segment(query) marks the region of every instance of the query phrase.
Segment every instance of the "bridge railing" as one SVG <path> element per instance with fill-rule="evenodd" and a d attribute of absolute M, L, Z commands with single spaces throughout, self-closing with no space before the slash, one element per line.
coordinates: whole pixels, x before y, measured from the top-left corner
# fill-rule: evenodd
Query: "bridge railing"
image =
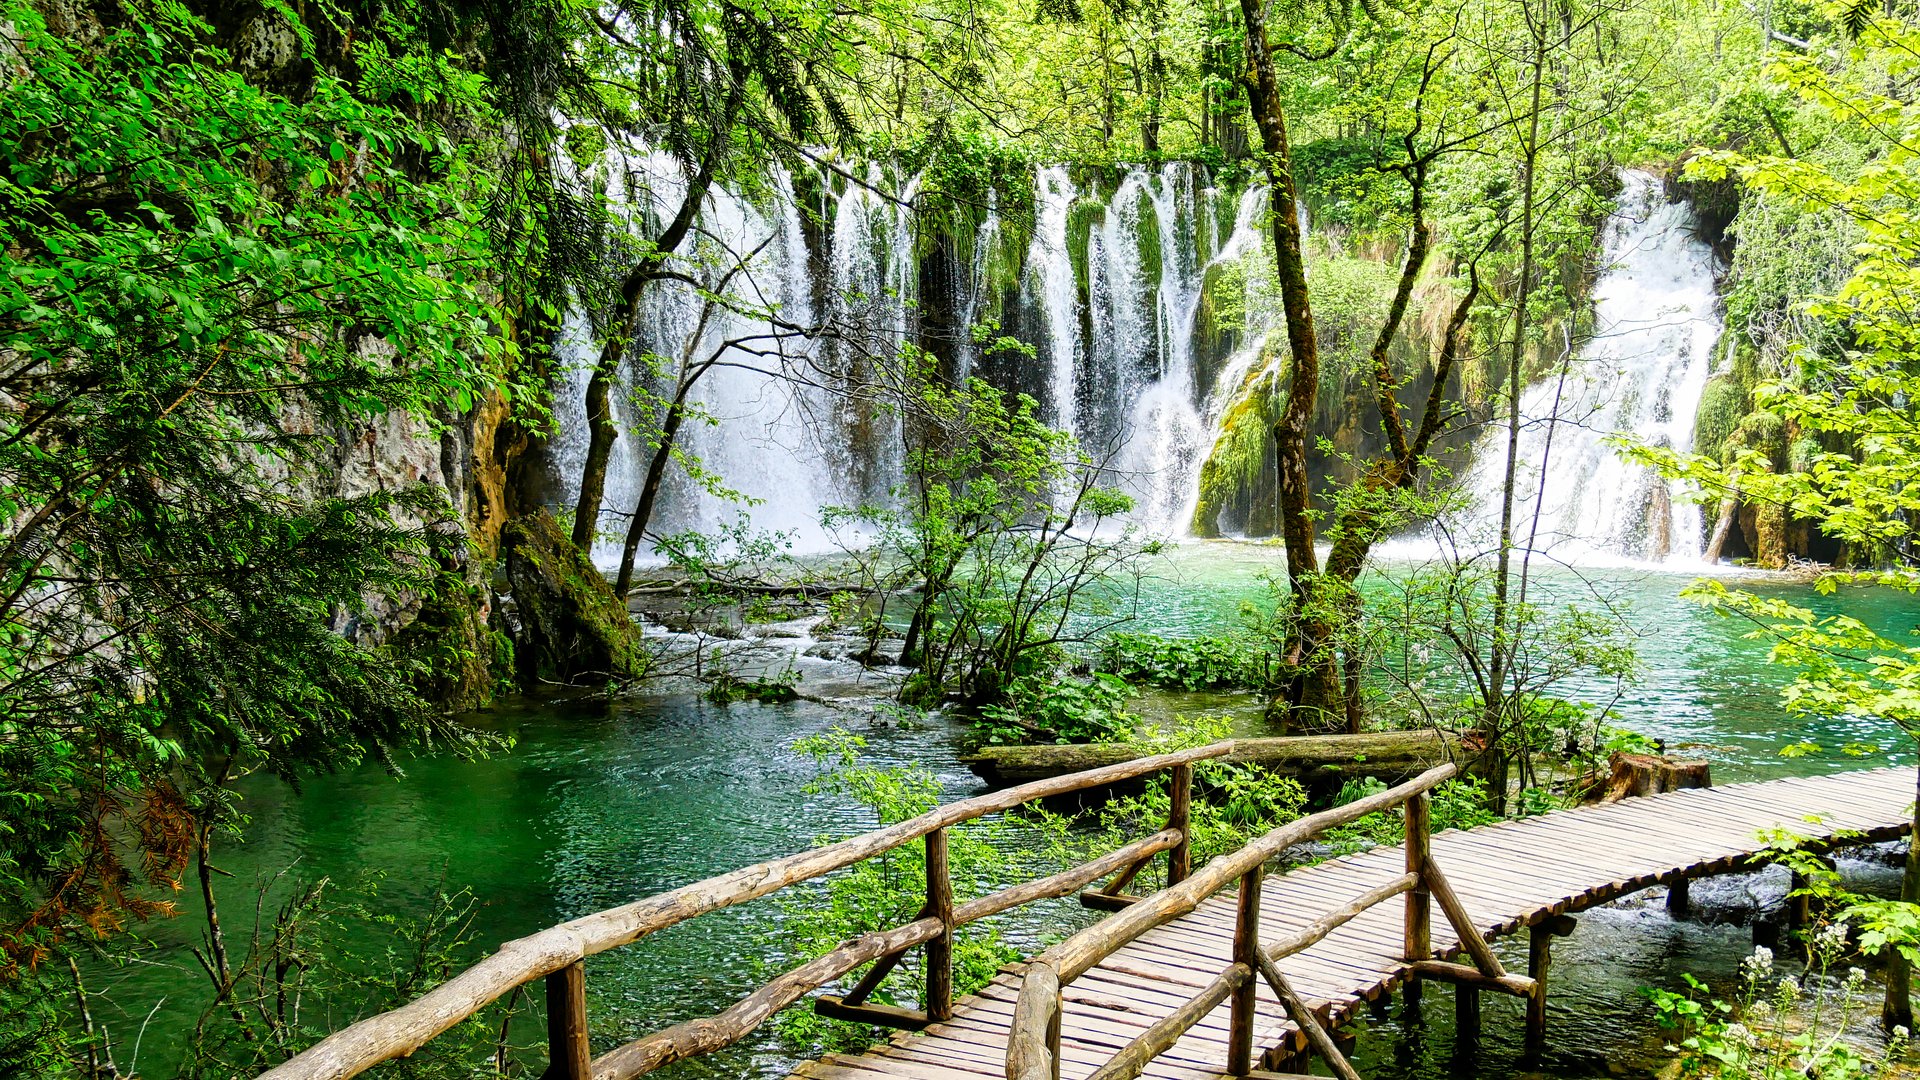
<path fill-rule="evenodd" d="M 1014 1013 L 1006 1059 L 1008 1080 L 1057 1080 L 1060 1073 L 1063 987 L 1150 930 L 1188 914 L 1202 902 L 1238 880 L 1238 910 L 1230 964 L 1212 982 L 1131 1041 L 1092 1074 L 1089 1080 L 1131 1080 L 1218 1006 L 1230 1001 L 1227 1075 L 1244 1077 L 1253 1071 L 1257 980 L 1265 978 L 1296 1026 L 1340 1078 L 1359 1079 L 1322 1024 L 1293 990 L 1276 962 L 1313 945 L 1366 910 L 1399 895 L 1406 895 L 1404 956 L 1413 974 L 1530 997 L 1539 994 L 1535 980 L 1506 973 L 1430 856 L 1430 790 L 1459 771 L 1449 762 L 1389 790 L 1283 825 L 1234 852 L 1217 857 L 1186 878 L 1050 948 L 1027 965 Z M 1260 900 L 1265 863 L 1286 849 L 1369 814 L 1405 805 L 1406 873 L 1363 894 L 1280 941 L 1262 944 L 1259 931 Z M 1438 900 L 1475 966 L 1446 963 L 1434 958 L 1430 930 L 1430 901 Z"/>
<path fill-rule="evenodd" d="M 514 941 L 424 995 L 396 1009 L 355 1022 L 260 1076 L 259 1080 L 345 1080 L 387 1060 L 404 1057 L 521 985 L 546 980 L 549 1064 L 542 1080 L 620 1080 L 736 1043 L 782 1008 L 868 963 L 875 965 L 845 996 L 816 998 L 816 1008 L 825 1015 L 899 1027 L 917 1028 L 952 1016 L 952 944 L 954 928 L 1037 900 L 1065 896 L 1112 874 L 1110 883 L 1082 896 L 1091 906 L 1138 908 L 1122 890 L 1159 853 L 1168 852 L 1167 881 L 1176 887 L 1189 875 L 1191 860 L 1189 821 L 1193 764 L 1231 754 L 1235 744 L 1231 740 L 1033 782 L 949 804 L 875 832 L 748 867 L 558 925 Z M 862 935 L 776 978 L 719 1015 L 686 1022 L 637 1039 L 594 1059 L 590 1052 L 584 960 L 703 914 L 750 901 L 869 859 L 916 840 L 924 840 L 928 895 L 917 918 L 904 926 Z M 1167 827 L 1088 863 L 956 904 L 948 871 L 946 829 L 1035 801 L 1162 773 L 1170 774 L 1171 804 Z M 922 1010 L 913 1011 L 866 1003 L 866 998 L 909 951 L 925 949 L 927 984 Z"/>

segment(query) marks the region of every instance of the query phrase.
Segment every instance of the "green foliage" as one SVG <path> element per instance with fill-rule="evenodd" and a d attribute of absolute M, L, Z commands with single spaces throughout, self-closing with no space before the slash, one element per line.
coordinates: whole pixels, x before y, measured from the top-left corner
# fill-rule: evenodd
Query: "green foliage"
<path fill-rule="evenodd" d="M 1018 678 L 1050 671 L 1061 660 L 1065 644 L 1090 638 L 1124 620 L 1140 557 L 1158 548 L 1135 541 L 1130 528 L 1101 527 L 1132 508 L 1129 496 L 1101 485 L 1104 476 L 1069 434 L 1048 428 L 1031 397 L 1006 395 L 976 378 L 956 387 L 940 381 L 924 355 L 909 350 L 903 382 L 892 401 L 912 439 L 906 461 L 908 478 L 891 503 L 823 509 L 827 527 L 852 533 L 846 544 L 859 582 L 875 595 L 909 598 L 902 661 L 919 669 L 905 688 L 914 700 L 928 702 L 952 695 L 981 705 L 1001 699 Z M 872 626 L 876 636 L 885 628 L 885 613 Z"/>
<path fill-rule="evenodd" d="M 1380 144 L 1369 140 L 1330 138 L 1304 143 L 1294 149 L 1293 158 L 1296 180 L 1309 200 L 1315 221 L 1325 225 L 1369 233 L 1389 233 L 1392 225 L 1403 221 L 1407 210 L 1406 185 L 1400 177 L 1382 169 Z"/>
<path fill-rule="evenodd" d="M 1101 673 L 1084 680 L 1029 676 L 1016 680 L 1008 690 L 1004 704 L 982 706 L 975 723 L 975 733 L 985 745 L 1048 743 L 1124 742 L 1133 736 L 1141 718 L 1124 710 L 1132 695 L 1126 683 L 1113 675 Z"/>
<path fill-rule="evenodd" d="M 1746 391 L 1737 381 L 1727 374 L 1711 377 L 1702 393 L 1694 423 L 1693 445 L 1697 452 L 1710 456 L 1719 456 L 1746 411 Z"/>
<path fill-rule="evenodd" d="M 67 934 L 102 935 L 171 907 L 137 888 L 175 885 L 205 790 L 234 772 L 262 770 L 291 777 L 417 747 L 474 748 L 473 738 L 426 707 L 412 687 L 417 662 L 378 647 L 367 598 L 419 594 L 466 556 L 446 500 L 414 488 L 336 497 L 321 475 L 365 425 L 385 420 L 430 435 L 444 416 L 498 390 L 511 356 L 487 279 L 495 260 L 486 206 L 497 194 L 481 148 L 455 141 L 440 122 L 487 119 L 481 84 L 455 57 L 385 23 L 363 34 L 352 85 L 316 62 L 313 27 L 292 24 L 298 86 L 273 90 L 245 79 L 210 27 L 176 3 L 133 4 L 93 42 L 50 32 L 37 7 L 14 0 L 0 12 L 0 218 L 7 254 L 0 268 L 0 579 L 0 947 L 10 962 L 39 960 Z"/>
<path fill-rule="evenodd" d="M 423 911 L 402 914 L 381 895 L 378 876 L 346 888 L 324 878 L 298 886 L 277 906 L 262 898 L 263 917 L 258 931 L 233 958 L 234 989 L 211 1004 L 186 1044 L 182 1080 L 212 1080 L 266 1070 L 329 1034 L 339 1015 L 371 1014 L 403 1005 L 450 978 L 474 959 L 480 945 L 473 931 L 479 903 L 469 891 L 437 889 Z M 396 1074 L 411 1080 L 454 1080 L 484 1066 L 491 1073 L 497 1053 L 508 1058 L 541 1036 L 537 1013 L 520 997 L 463 1020 L 405 1061 Z M 523 1017 L 521 1043 L 512 1042 L 514 1018 Z"/>
<path fill-rule="evenodd" d="M 779 923 L 767 931 L 767 949 L 755 957 L 763 977 L 770 978 L 801 960 L 814 958 L 863 933 L 895 928 L 913 921 L 926 901 L 926 871 L 923 846 L 909 843 L 830 876 L 819 889 L 803 889 L 781 902 Z M 934 775 L 922 768 L 880 768 L 861 762 L 865 739 L 839 726 L 796 741 L 793 748 L 819 768 L 804 790 L 809 794 L 832 794 L 851 800 L 870 816 L 873 829 L 895 824 L 935 808 L 940 791 Z M 1018 825 L 992 824 L 947 829 L 949 870 L 957 901 L 986 894 L 1027 868 L 1010 843 L 995 843 L 996 830 L 1018 829 L 1029 839 L 1058 829 L 1058 820 L 1034 814 Z M 875 1028 L 820 1017 L 803 1003 L 778 1014 L 773 1023 L 784 1043 L 801 1053 L 864 1049 L 879 1037 Z M 957 997 L 984 987 L 1001 966 L 1018 958 L 1018 951 L 992 927 L 977 923 L 958 928 L 954 935 L 954 988 Z M 925 973 L 917 949 L 871 996 L 874 1003 L 910 1006 L 925 992 Z M 861 973 L 855 972 L 844 981 L 850 987 Z M 845 837 L 821 837 L 824 845 Z"/>
<path fill-rule="evenodd" d="M 1913 558 L 1916 522 L 1920 520 L 1920 372 L 1913 364 L 1920 338 L 1910 299 L 1920 287 L 1920 154 L 1914 150 L 1920 107 L 1885 90 L 1915 71 L 1920 28 L 1906 17 L 1829 4 L 1818 9 L 1833 24 L 1850 28 L 1844 41 L 1821 37 L 1835 52 L 1830 64 L 1816 51 L 1779 60 L 1768 69 L 1769 79 L 1798 97 L 1832 134 L 1817 154 L 1791 157 L 1723 152 L 1702 156 L 1691 170 L 1709 178 L 1736 176 L 1766 204 L 1782 206 L 1848 233 L 1850 275 L 1824 294 L 1793 293 L 1794 303 L 1819 330 L 1788 335 L 1794 370 L 1774 372 L 1753 391 L 1757 414 L 1771 418 L 1767 439 L 1745 439 L 1725 462 L 1643 448 L 1640 456 L 1714 494 L 1738 489 L 1751 504 L 1781 508 L 1843 542 L 1853 564 L 1883 569 L 1826 576 L 1817 583 L 1827 593 L 1862 582 L 1920 592 L 1920 573 Z M 1784 693 L 1788 710 L 1809 715 L 1876 715 L 1920 731 L 1920 652 L 1911 643 L 1877 634 L 1848 615 L 1822 616 L 1775 597 L 1707 581 L 1696 584 L 1688 595 L 1714 609 L 1754 624 L 1754 638 L 1771 642 L 1770 657 L 1799 673 Z M 1845 451 L 1820 452 L 1801 441 L 1807 439 Z"/>
<path fill-rule="evenodd" d="M 1434 833 L 1447 829 L 1467 829 L 1497 821 L 1501 817 L 1488 809 L 1486 782 L 1479 777 L 1461 776 L 1438 785 L 1431 791 L 1430 828 Z M 1333 854 L 1354 853 L 1374 846 L 1403 843 L 1405 838 L 1404 811 L 1398 808 L 1366 815 L 1347 825 L 1328 830 L 1321 840 Z M 1342 805 L 1388 789 L 1387 785 L 1377 778 L 1365 777 L 1348 780 L 1336 796 L 1335 805 Z"/>
<path fill-rule="evenodd" d="M 1112 634 L 1102 640 L 1095 667 L 1132 684 L 1191 691 L 1236 688 L 1260 689 L 1268 686 L 1268 657 L 1265 651 L 1237 635 L 1190 638 L 1168 637 L 1151 633 L 1129 632 Z"/>
<path fill-rule="evenodd" d="M 765 704 L 778 704 L 796 700 L 799 696 L 798 683 L 801 677 L 798 671 L 790 666 L 768 678 L 741 677 L 730 671 L 720 670 L 710 676 L 702 696 L 711 703 L 722 705 L 748 701 Z"/>
<path fill-rule="evenodd" d="M 1195 764 L 1190 819 L 1191 841 L 1195 865 L 1245 846 L 1248 842 L 1303 814 L 1307 795 L 1297 782 L 1255 765 L 1208 761 Z M 1108 849 L 1164 827 L 1172 804 L 1166 778 L 1158 775 L 1138 794 L 1112 799 L 1097 812 L 1097 836 Z M 1143 735 L 1131 741 L 1143 753 L 1163 753 L 1205 745 L 1231 736 L 1231 723 L 1226 717 L 1183 716 L 1171 730 Z"/>
<path fill-rule="evenodd" d="M 1660 1025 L 1674 1034 L 1680 1077 L 1709 1077 L 1721 1080 L 1847 1080 L 1877 1075 L 1890 1063 L 1899 1060 L 1907 1047 L 1904 1033 L 1896 1034 L 1876 1061 L 1843 1039 L 1853 1016 L 1855 997 L 1865 983 L 1865 973 L 1858 967 L 1849 968 L 1843 978 L 1830 978 L 1830 971 L 1845 952 L 1846 938 L 1843 927 L 1838 934 L 1822 933 L 1815 941 L 1813 962 L 1803 977 L 1775 973 L 1773 952 L 1761 946 L 1742 964 L 1741 982 L 1732 1002 L 1713 997 L 1710 988 L 1692 975 L 1682 975 L 1688 988 L 1685 994 L 1651 988 L 1642 991 L 1653 1002 Z"/>

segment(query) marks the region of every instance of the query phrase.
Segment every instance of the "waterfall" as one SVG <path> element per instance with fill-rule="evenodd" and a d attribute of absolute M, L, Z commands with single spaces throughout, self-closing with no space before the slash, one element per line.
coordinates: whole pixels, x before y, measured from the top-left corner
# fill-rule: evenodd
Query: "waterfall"
<path fill-rule="evenodd" d="M 823 341 L 821 375 L 844 391 L 836 423 L 816 430 L 832 431 L 838 476 L 848 480 L 853 501 L 884 501 L 903 475 L 904 455 L 900 413 L 860 390 L 875 383 L 911 338 L 917 283 L 911 205 L 918 179 L 909 181 L 893 196 L 887 176 L 878 164 L 871 164 L 861 184 L 849 184 L 838 201 L 833 221 L 827 304 L 831 334 Z M 826 503 L 850 504 L 838 489 L 797 494 L 813 500 L 812 516 Z"/>
<path fill-rule="evenodd" d="M 921 243 L 912 207 L 919 183 L 872 162 L 850 176 L 835 169 L 805 177 L 809 206 L 801 207 L 795 177 L 777 169 L 752 193 L 715 187 L 701 210 L 701 241 L 676 255 L 673 268 L 712 289 L 736 263 L 717 306 L 685 281 L 650 284 L 612 408 L 621 433 L 608 466 L 606 532 L 618 532 L 639 494 L 652 453 L 650 404 L 685 362 L 716 361 L 691 395 L 698 412 L 679 436 L 686 461 L 672 466 L 652 523 L 654 534 L 721 530 L 745 511 L 757 528 L 787 533 L 797 551 L 827 550 L 834 540 L 819 523 L 820 507 L 885 500 L 905 476 L 901 414 L 873 392 L 905 345 L 917 343 L 923 250 L 952 262 L 929 266 L 932 310 L 949 313 L 959 334 L 948 375 L 960 380 L 983 369 L 1009 385 L 1038 390 L 1053 424 L 1072 432 L 1137 503 L 1133 521 L 1152 536 L 1180 535 L 1193 517 L 1199 467 L 1212 437 L 1220 347 L 1197 326 L 1210 270 L 1259 250 L 1265 199 L 1257 190 L 1239 194 L 1236 214 L 1199 166 L 1183 163 L 1121 168 L 1111 180 L 1078 182 L 1064 165 L 1037 168 L 1029 239 L 1013 296 L 992 292 L 1008 222 L 995 192 L 973 225 L 972 245 Z M 602 188 L 641 236 L 675 211 L 684 185 L 679 164 L 664 153 L 643 149 L 611 153 L 574 183 Z M 562 486 L 577 484 L 587 439 L 580 401 L 597 352 L 596 328 L 575 309 L 562 322 L 552 460 Z M 1034 344 L 1038 369 L 1026 374 L 999 358 L 986 365 L 965 331 L 987 315 L 1003 316 Z M 825 328 L 809 339 L 786 332 L 788 325 Z M 618 557 L 610 543 L 594 553 L 603 564 Z"/>
<path fill-rule="evenodd" d="M 1625 171 L 1620 199 L 1603 232 L 1603 266 L 1593 290 L 1595 332 L 1564 367 L 1538 373 L 1522 395 L 1515 518 L 1516 542 L 1524 545 L 1538 513 L 1538 533 L 1531 546 L 1567 561 L 1699 561 L 1704 545 L 1702 512 L 1650 468 L 1626 461 L 1614 446 L 1620 436 L 1685 452 L 1691 449 L 1694 420 L 1722 325 L 1715 290 L 1716 255 L 1694 232 L 1690 208 L 1666 201 L 1658 178 L 1641 171 Z M 1472 495 L 1461 533 L 1470 543 L 1491 544 L 1497 539 L 1505 466 L 1506 430 L 1500 423 L 1482 435 L 1462 487 Z"/>
<path fill-rule="evenodd" d="M 1065 166 L 1046 166 L 1037 170 L 1035 226 L 1023 276 L 1023 297 L 1028 305 L 1038 309 L 1047 332 L 1043 354 L 1048 362 L 1053 426 L 1079 435 L 1077 399 L 1081 345 L 1078 287 L 1068 243 L 1069 216 L 1077 194 Z"/>
<path fill-rule="evenodd" d="M 979 349 L 972 339 L 972 329 L 979 317 L 988 286 L 988 271 L 1002 228 L 997 189 L 988 188 L 986 213 L 974 238 L 972 255 L 967 270 L 964 295 L 959 308 L 960 316 L 957 322 L 956 364 L 955 381 L 963 382 L 973 375 Z"/>
<path fill-rule="evenodd" d="M 1134 170 L 1121 190 L 1137 182 L 1140 199 L 1154 212 L 1152 243 L 1158 254 L 1159 275 L 1148 287 L 1153 336 L 1150 344 L 1127 336 L 1134 327 L 1116 317 L 1111 327 L 1116 348 L 1137 348 L 1154 362 L 1133 381 L 1124 375 L 1117 381 L 1128 391 L 1122 402 L 1130 402 L 1116 463 L 1124 484 L 1136 499 L 1136 519 L 1152 536 L 1178 535 L 1186 531 L 1193 512 L 1200 464 L 1209 429 L 1202 416 L 1194 352 L 1195 321 L 1200 304 L 1204 272 L 1214 253 L 1199 246 L 1213 236 L 1198 208 L 1212 204 L 1212 190 L 1197 191 L 1193 167 L 1167 163 L 1155 174 Z M 1117 256 L 1139 250 L 1141 242 L 1124 247 L 1117 242 L 1111 248 Z M 1109 220 L 1126 225 L 1130 221 L 1124 210 Z M 1125 371 L 1124 355 L 1117 358 L 1112 370 Z M 1226 245 L 1235 249 L 1237 234 Z M 1116 193 L 1115 209 L 1123 207 Z"/>
<path fill-rule="evenodd" d="M 719 530 L 747 508 L 756 527 L 788 533 L 798 550 L 824 550 L 831 542 L 819 522 L 820 505 L 863 498 L 852 441 L 841 435 L 845 401 L 815 370 L 846 358 L 782 330 L 781 324 L 811 326 L 815 318 L 808 248 L 790 175 L 775 169 L 768 194 L 754 200 L 716 186 L 701 209 L 701 235 L 674 259 L 675 269 L 706 285 L 716 285 L 737 267 L 722 292 L 728 303 L 712 305 L 685 281 L 656 281 L 643 296 L 631 349 L 611 401 L 620 434 L 609 462 L 605 504 L 611 512 L 631 511 L 637 501 L 654 450 L 647 435 L 659 422 L 647 407 L 656 398 L 635 393 L 643 383 L 656 394 L 669 392 L 682 363 L 714 361 L 688 398 L 695 412 L 681 430 L 680 445 L 699 465 L 697 480 L 686 468 L 670 467 L 653 520 L 654 534 Z M 585 455 L 586 425 L 580 402 L 598 352 L 594 329 L 577 305 L 565 318 L 555 348 L 558 363 L 553 464 L 564 484 L 576 485 Z M 662 220 L 676 209 L 685 187 L 679 164 L 664 152 L 614 150 L 597 165 L 597 175 L 573 177 L 577 183 L 599 183 L 623 215 L 634 222 Z M 897 219 L 874 213 L 875 221 L 846 231 L 873 241 L 835 254 L 836 276 L 876 297 L 870 323 L 881 336 L 904 326 L 902 291 L 870 282 L 892 268 L 867 269 L 868 249 L 899 250 Z M 618 561 L 618 543 L 597 544 L 594 556 L 604 566 Z M 602 532 L 622 533 L 625 520 L 610 515 Z M 895 432 L 879 440 L 898 446 Z"/>

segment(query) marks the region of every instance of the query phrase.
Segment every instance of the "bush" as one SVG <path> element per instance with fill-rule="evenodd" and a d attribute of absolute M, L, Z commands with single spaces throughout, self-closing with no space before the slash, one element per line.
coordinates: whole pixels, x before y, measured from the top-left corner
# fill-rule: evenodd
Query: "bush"
<path fill-rule="evenodd" d="M 1237 637 L 1176 638 L 1144 633 L 1115 633 L 1104 640 L 1096 663 L 1097 669 L 1134 684 L 1193 691 L 1198 690 L 1238 688 L 1258 689 L 1267 685 L 1267 657 L 1264 651 Z"/>
<path fill-rule="evenodd" d="M 762 978 L 770 978 L 805 960 L 823 955 L 855 936 L 911 923 L 927 899 L 924 846 L 912 842 L 859 863 L 827 878 L 818 889 L 800 889 L 782 898 L 780 921 L 763 936 L 766 947 L 754 958 Z M 936 777 L 921 767 L 876 768 L 860 762 L 866 740 L 838 726 L 795 742 L 792 748 L 813 761 L 820 771 L 804 786 L 807 794 L 833 793 L 850 799 L 870 813 L 872 828 L 890 826 L 935 808 L 940 790 Z M 1028 870 L 1013 852 L 1020 844 L 995 842 L 995 830 L 1038 829 L 1046 839 L 1047 814 L 948 829 L 949 873 L 957 901 L 988 893 Z M 876 1027 L 823 1018 L 804 1003 L 780 1012 L 773 1024 L 782 1041 L 797 1052 L 859 1051 L 877 1041 Z M 957 928 L 954 935 L 954 991 L 956 998 L 982 989 L 1002 965 L 1018 959 L 1018 951 L 989 926 L 973 924 Z M 909 959 L 872 993 L 871 1003 L 909 1007 L 924 1000 L 925 967 Z M 850 987 L 860 973 L 849 973 L 844 982 Z M 822 844 L 845 838 L 826 836 Z"/>
<path fill-rule="evenodd" d="M 1058 679 L 1041 676 L 1024 676 L 1009 686 L 1006 704 L 981 707 L 975 727 L 982 743 L 989 745 L 1060 744 L 1125 741 L 1134 735 L 1140 718 L 1124 709 L 1132 693 L 1125 682 L 1112 674 L 1097 674 L 1088 680 Z"/>

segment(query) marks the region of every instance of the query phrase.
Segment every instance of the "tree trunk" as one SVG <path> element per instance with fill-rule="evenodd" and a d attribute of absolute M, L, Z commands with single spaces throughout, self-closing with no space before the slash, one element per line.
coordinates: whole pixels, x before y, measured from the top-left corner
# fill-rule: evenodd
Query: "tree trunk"
<path fill-rule="evenodd" d="M 611 390 L 635 328 L 639 302 L 646 285 L 658 277 L 664 265 L 690 232 L 716 173 L 724 143 L 717 138 L 692 177 L 674 219 L 663 229 L 648 252 L 633 266 L 622 285 L 621 296 L 609 321 L 609 333 L 585 390 L 585 413 L 589 431 L 589 443 L 583 466 L 570 541 L 584 553 L 591 551 L 603 498 L 610 455 L 618 434 L 611 412 Z"/>
<path fill-rule="evenodd" d="M 1277 703 L 1288 730 L 1327 726 L 1330 717 L 1344 721 L 1345 709 L 1337 658 L 1332 647 L 1332 613 L 1319 605 L 1319 565 L 1315 547 L 1307 453 L 1320 376 L 1320 364 L 1305 267 L 1287 125 L 1266 28 L 1264 0 L 1240 0 L 1246 31 L 1247 70 L 1245 78 L 1251 114 L 1261 139 L 1261 152 L 1270 190 L 1270 216 L 1291 357 L 1290 384 L 1285 404 L 1274 429 L 1278 472 L 1280 529 L 1286 553 L 1293 611 L 1288 623 L 1282 661 L 1293 671 Z"/>
<path fill-rule="evenodd" d="M 1704 553 L 1704 560 L 1709 563 L 1718 562 L 1723 556 L 1725 546 L 1736 523 L 1740 501 L 1737 487 L 1722 499 L 1714 528 Z"/>
<path fill-rule="evenodd" d="M 1887 987 L 1882 1013 L 1882 1022 L 1890 1030 L 1895 1027 L 1904 1027 L 1911 1033 L 1914 1021 L 1911 1000 L 1911 968 L 1905 957 L 1896 949 L 1889 948 L 1887 963 Z M 1913 830 L 1909 835 L 1909 845 L 1901 886 L 1900 899 L 1908 904 L 1920 902 L 1920 770 L 1916 770 L 1916 800 L 1914 808 Z"/>
<path fill-rule="evenodd" d="M 1483 705 L 1483 726 L 1489 734 L 1488 753 L 1502 758 L 1508 706 L 1506 687 L 1511 647 L 1509 621 L 1514 517 L 1521 418 L 1520 408 L 1523 361 L 1530 324 L 1529 309 L 1535 264 L 1535 206 L 1541 101 L 1545 62 L 1544 24 L 1534 19 L 1531 98 L 1527 139 L 1523 149 L 1522 254 L 1515 304 L 1514 335 L 1509 352 L 1506 379 L 1508 402 L 1507 442 L 1490 646 L 1489 673 Z M 1504 766 L 1498 770 L 1500 781 L 1489 790 L 1492 809 L 1503 814 L 1507 797 Z"/>
<path fill-rule="evenodd" d="M 646 534 L 663 481 L 667 465 L 671 460 L 676 438 L 686 413 L 684 390 L 669 406 L 658 436 L 659 441 L 649 465 L 648 472 L 624 541 L 622 559 L 614 587 L 615 596 L 624 601 L 629 594 L 638 547 Z"/>
<path fill-rule="evenodd" d="M 1657 755 L 1616 752 L 1609 758 L 1609 773 L 1603 778 L 1593 775 L 1586 783 L 1583 801 L 1604 803 L 1686 789 L 1711 787 L 1710 765 L 1704 761 L 1680 761 Z"/>

